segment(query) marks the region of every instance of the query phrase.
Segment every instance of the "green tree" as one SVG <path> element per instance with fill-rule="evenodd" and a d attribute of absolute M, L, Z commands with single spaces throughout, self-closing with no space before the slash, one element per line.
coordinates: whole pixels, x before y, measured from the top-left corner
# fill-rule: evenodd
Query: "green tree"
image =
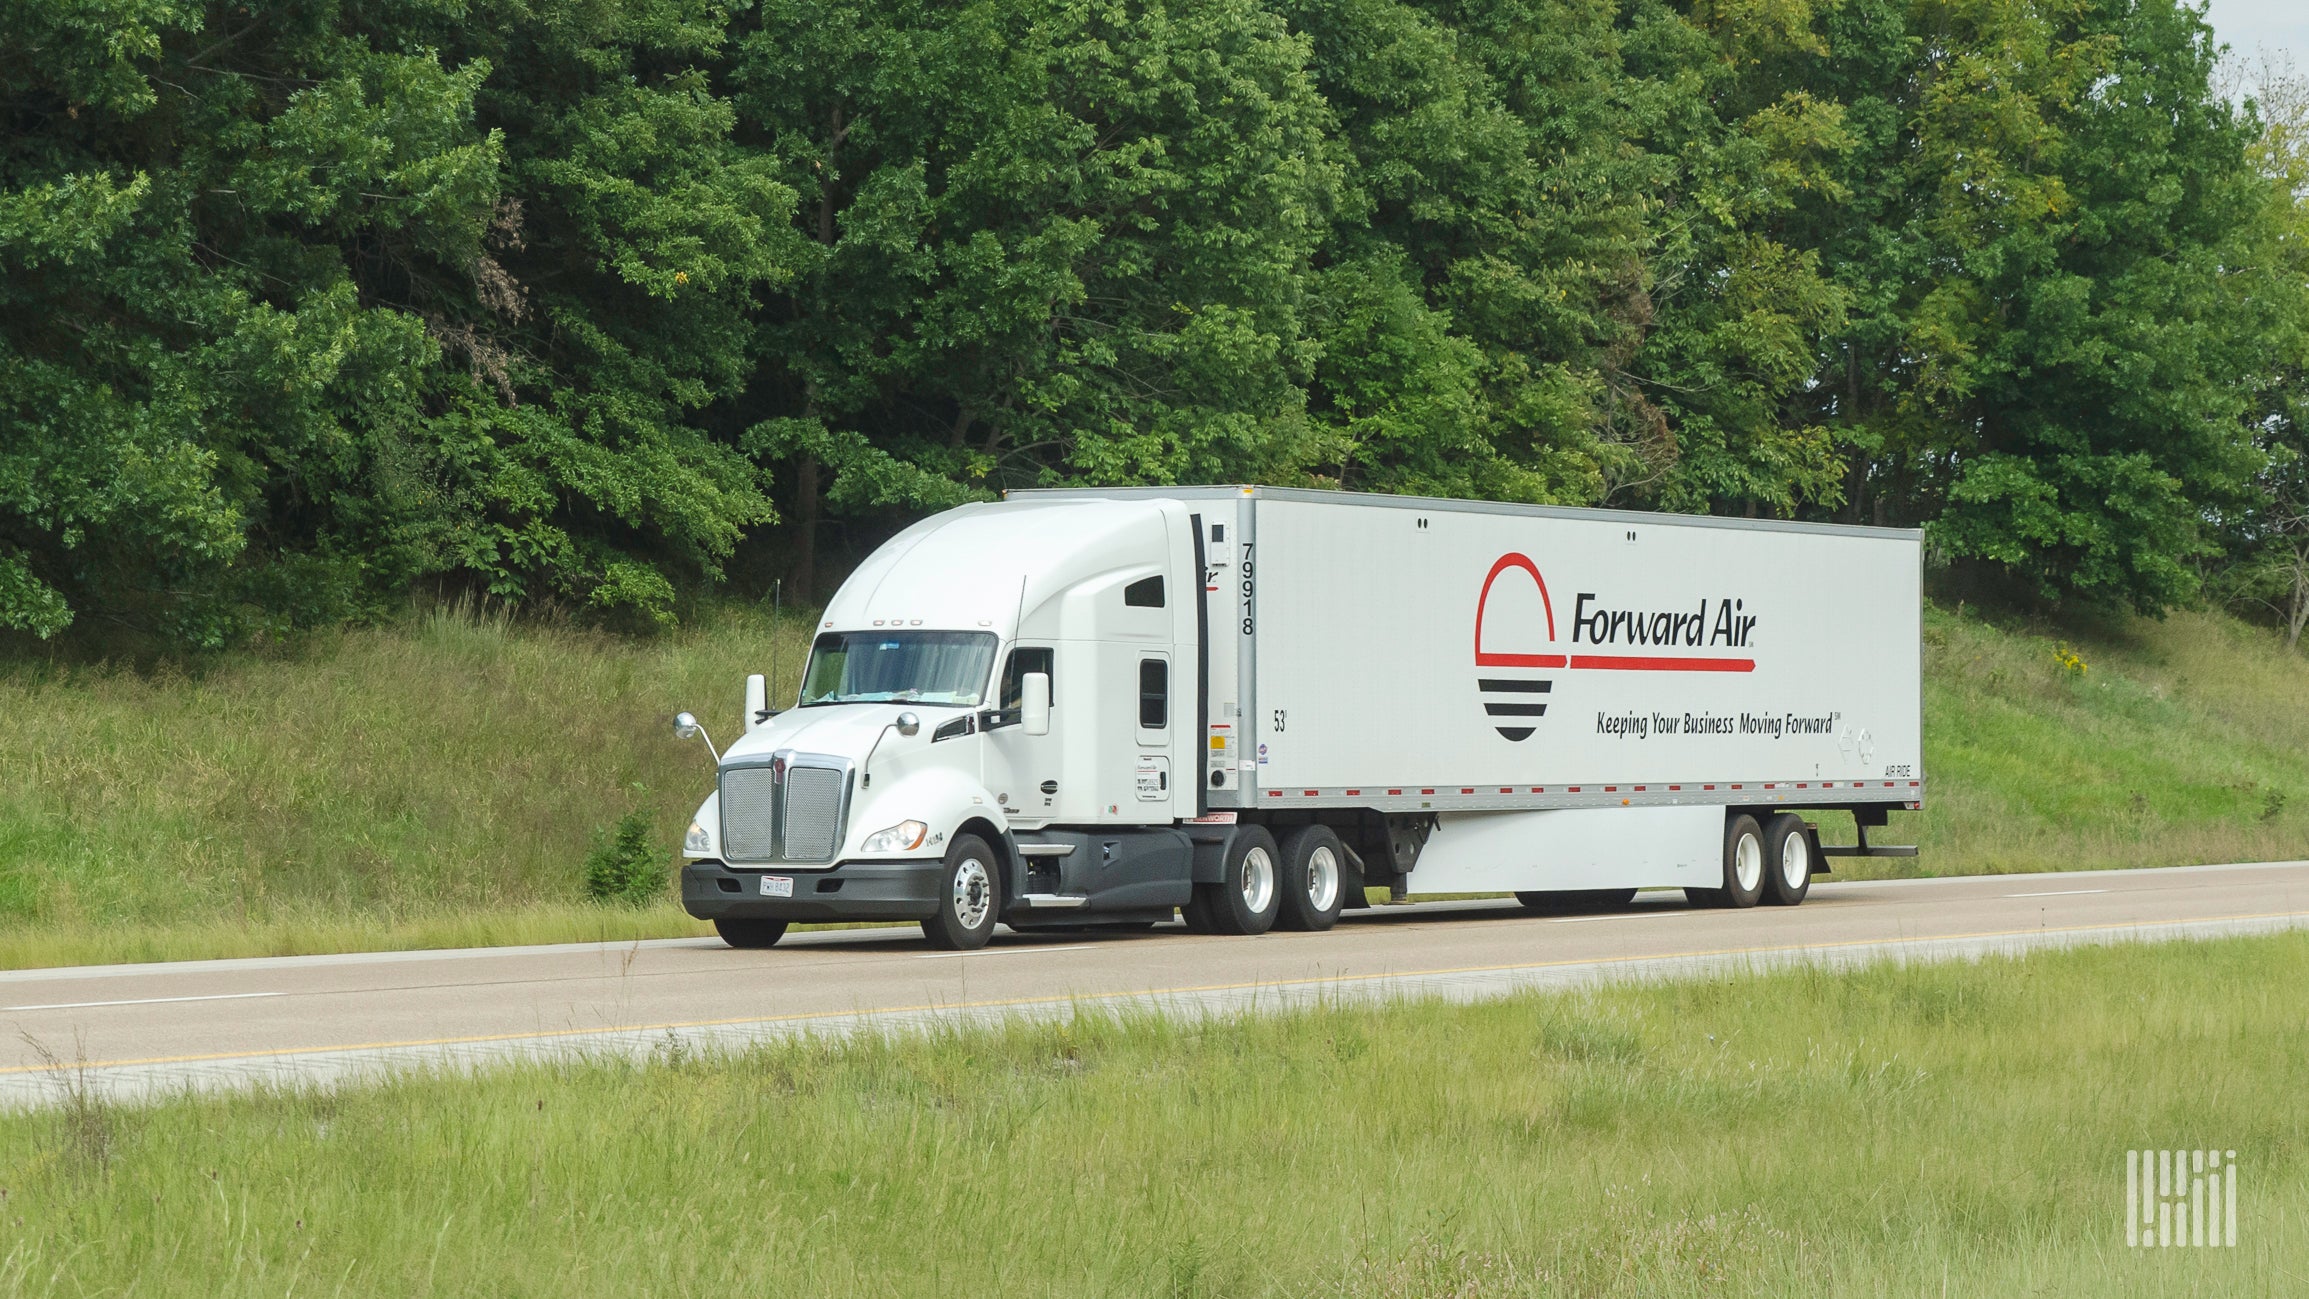
<path fill-rule="evenodd" d="M 453 267 L 474 257 L 495 196 L 499 143 L 473 126 L 471 98 L 487 67 L 446 65 L 431 53 L 379 48 L 341 33 L 329 6 L 278 5 L 259 17 L 180 3 L 130 1 L 73 6 L 15 3 L 0 11 L 0 97 L 12 122 L 0 152 L 0 625 L 50 636 L 82 612 L 207 645 L 230 639 L 254 616 L 341 616 L 358 587 L 370 472 L 424 427 L 423 374 L 437 352 L 417 317 L 365 301 L 348 264 L 352 249 L 381 263 Z"/>
<path fill-rule="evenodd" d="M 803 199 L 796 223 L 816 246 L 805 273 L 761 312 L 759 367 L 746 403 L 751 450 L 792 467 L 786 484 L 807 550 L 820 508 L 925 507 L 1001 486 L 1068 480 L 1127 483 L 1289 476 L 1304 456 L 1304 382 L 1315 357 L 1305 320 L 1306 278 L 1340 181 L 1327 111 L 1305 70 L 1306 46 L 1278 17 L 1245 0 L 1188 0 L 1169 4 L 985 2 L 960 6 L 813 0 L 763 9 L 731 72 L 747 126 Z"/>
<path fill-rule="evenodd" d="M 1817 423 L 1834 429 L 1854 462 L 1846 486 L 1853 516 L 1925 523 L 1947 554 L 2009 570 L 2041 596 L 2127 603 L 2148 612 L 2191 598 L 2215 541 L 2208 520 L 2240 505 L 2259 460 L 2247 427 L 2249 388 L 2273 317 L 2252 273 L 2268 187 L 2245 158 L 2256 129 L 2211 90 L 2212 39 L 2198 14 L 2167 1 L 2052 6 L 2031 0 L 1918 0 L 1908 5 L 1856 2 L 1829 16 L 1818 84 L 1842 98 L 1857 143 L 1837 171 L 1838 189 L 1803 198 L 1797 243 L 1819 251 L 1850 304 L 1809 389 Z"/>
<path fill-rule="evenodd" d="M 2271 324 L 2260 339 L 2262 363 L 2250 378 L 2248 419 L 2266 463 L 2242 506 L 2219 515 L 2226 565 L 2216 572 L 2218 593 L 2234 604 L 2263 606 L 2285 626 L 2288 646 L 2296 648 L 2309 621 L 2309 80 L 2287 66 L 2263 59 L 2250 100 L 2264 128 L 2248 152 L 2257 171 L 2269 182 L 2255 258 L 2237 271 L 2258 281 L 2252 293 L 2269 305 Z"/>
<path fill-rule="evenodd" d="M 411 286 L 410 303 L 467 373 L 442 393 L 448 433 L 431 468 L 439 509 L 410 516 L 427 567 L 475 572 L 500 596 L 566 595 L 661 622 L 670 618 L 676 580 L 711 580 L 746 528 L 773 520 L 761 472 L 729 439 L 712 436 L 703 412 L 742 391 L 751 367 L 755 310 L 806 258 L 789 225 L 796 199 L 771 160 L 735 141 L 736 109 L 714 82 L 727 52 L 727 10 L 709 0 L 644 0 L 607 6 L 578 0 L 483 0 L 438 15 L 425 37 L 497 69 L 478 92 L 478 120 L 504 141 L 506 198 L 472 285 Z"/>
<path fill-rule="evenodd" d="M 319 0 L 249 7 L 158 2 L 63 7 L 19 2 L 0 10 L 0 94 L 13 122 L 0 156 L 0 625 L 52 635 L 80 611 L 194 644 L 220 644 L 253 628 L 342 617 L 411 579 L 438 573 L 508 598 L 566 598 L 664 620 L 679 576 L 710 577 L 745 527 L 772 518 L 758 470 L 736 448 L 708 437 L 691 416 L 744 379 L 756 291 L 785 274 L 791 194 L 731 142 L 732 111 L 707 85 L 724 15 L 705 3 L 437 5 Z"/>

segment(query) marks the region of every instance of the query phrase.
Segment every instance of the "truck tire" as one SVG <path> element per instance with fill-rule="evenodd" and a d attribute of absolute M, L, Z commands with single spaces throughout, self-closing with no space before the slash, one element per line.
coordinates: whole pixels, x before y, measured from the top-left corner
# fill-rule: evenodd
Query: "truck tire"
<path fill-rule="evenodd" d="M 979 836 L 964 834 L 955 837 L 945 858 L 934 916 L 921 922 L 926 938 L 936 946 L 951 951 L 973 950 L 984 946 L 991 937 L 1000 910 L 999 865 L 994 852 Z"/>
<path fill-rule="evenodd" d="M 1754 907 L 1763 894 L 1767 874 L 1762 831 L 1752 816 L 1742 813 L 1728 817 L 1723 842 L 1722 887 L 1686 890 L 1693 905 L 1735 908 Z"/>
<path fill-rule="evenodd" d="M 786 920 L 751 918 L 724 918 L 713 921 L 717 933 L 730 947 L 740 949 L 764 949 L 774 946 L 782 937 L 789 924 Z"/>
<path fill-rule="evenodd" d="M 1767 875 L 1763 898 L 1770 905 L 1793 906 L 1800 904 L 1808 893 L 1810 877 L 1815 864 L 1808 828 L 1800 817 L 1789 812 L 1773 816 L 1765 825 L 1763 842 Z"/>
<path fill-rule="evenodd" d="M 1220 883 L 1195 885 L 1194 901 L 1209 928 L 1198 932 L 1245 936 L 1265 933 L 1275 922 L 1281 889 L 1277 846 L 1271 834 L 1262 826 L 1241 827 L 1228 844 Z"/>
<path fill-rule="evenodd" d="M 1293 831 L 1281 844 L 1281 869 L 1275 928 L 1293 931 L 1325 931 L 1336 925 L 1344 900 L 1347 875 L 1344 847 L 1336 834 L 1324 825 L 1309 825 Z"/>
<path fill-rule="evenodd" d="M 1178 915 L 1190 932 L 1200 934 L 1213 934 L 1219 932 L 1206 904 L 1208 891 L 1212 886 L 1195 885 L 1187 903 L 1180 907 Z"/>

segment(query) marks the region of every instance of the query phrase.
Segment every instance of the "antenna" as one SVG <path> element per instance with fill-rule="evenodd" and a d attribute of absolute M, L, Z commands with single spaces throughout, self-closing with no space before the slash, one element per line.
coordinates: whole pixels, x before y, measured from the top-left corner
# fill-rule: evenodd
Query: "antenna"
<path fill-rule="evenodd" d="M 782 578 L 773 580 L 773 623 L 772 628 L 770 692 L 769 707 L 774 709 L 776 699 L 780 697 L 780 641 L 782 633 Z"/>

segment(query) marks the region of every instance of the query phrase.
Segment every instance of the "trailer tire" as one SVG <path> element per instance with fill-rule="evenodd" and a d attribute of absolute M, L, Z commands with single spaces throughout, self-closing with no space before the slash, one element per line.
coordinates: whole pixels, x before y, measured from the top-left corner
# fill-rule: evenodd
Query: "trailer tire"
<path fill-rule="evenodd" d="M 1338 920 L 1344 899 L 1347 873 L 1344 848 L 1336 833 L 1323 825 L 1309 825 L 1292 832 L 1281 846 L 1281 867 L 1275 928 L 1294 931 L 1323 931 L 1332 928 Z"/>
<path fill-rule="evenodd" d="M 1685 890 L 1693 905 L 1744 909 L 1754 906 L 1762 896 L 1767 874 L 1762 832 L 1753 816 L 1738 812 L 1727 819 L 1723 843 L 1722 887 Z"/>
<path fill-rule="evenodd" d="M 975 835 L 961 834 L 952 840 L 940 879 L 935 915 L 921 922 L 925 937 L 935 946 L 952 951 L 973 950 L 984 946 L 992 935 L 1000 910 L 1001 900 L 999 859 L 985 841 Z"/>
<path fill-rule="evenodd" d="M 739 949 L 765 949 L 774 946 L 787 930 L 788 922 L 784 920 L 753 918 L 720 918 L 713 922 L 716 931 L 728 946 Z"/>
<path fill-rule="evenodd" d="M 1782 813 L 1771 818 L 1764 828 L 1764 847 L 1767 870 L 1763 898 L 1769 905 L 1798 906 L 1808 894 L 1811 873 L 1816 866 L 1808 828 L 1800 817 L 1791 813 Z"/>
<path fill-rule="evenodd" d="M 1280 896 L 1279 850 L 1272 835 L 1262 826 L 1241 827 L 1228 843 L 1220 882 L 1195 886 L 1194 900 L 1210 928 L 1201 932 L 1241 936 L 1261 935 L 1274 925 Z"/>

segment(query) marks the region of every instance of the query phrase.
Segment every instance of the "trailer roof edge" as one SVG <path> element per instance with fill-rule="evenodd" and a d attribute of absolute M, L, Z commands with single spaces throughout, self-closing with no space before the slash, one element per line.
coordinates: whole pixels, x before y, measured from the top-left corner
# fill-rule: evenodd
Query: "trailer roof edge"
<path fill-rule="evenodd" d="M 1236 484 L 1217 484 L 1169 487 L 1079 487 L 1014 489 L 1004 492 L 1004 498 L 1074 499 L 1133 499 L 1164 498 L 1190 500 L 1261 498 L 1313 503 L 1347 502 L 1381 508 L 1448 510 L 1460 512 L 1597 521 L 1621 521 L 1638 516 L 1671 525 L 1721 528 L 1745 531 L 1774 531 L 1884 539 L 1905 538 L 1921 540 L 1922 529 L 1569 506 L 1548 506 L 1345 491 Z"/>

